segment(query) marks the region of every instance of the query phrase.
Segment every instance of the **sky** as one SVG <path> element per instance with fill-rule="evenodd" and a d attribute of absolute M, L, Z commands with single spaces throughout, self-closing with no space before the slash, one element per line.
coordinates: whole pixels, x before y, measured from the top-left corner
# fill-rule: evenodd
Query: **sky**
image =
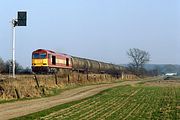
<path fill-rule="evenodd" d="M 22 0 L 24 1 L 16 0 L 2 0 L 0 3 L 0 56 L 5 60 L 12 59 L 12 29 L 11 22 L 13 18 L 17 18 L 17 11 L 27 11 L 27 27 L 16 26 L 16 61 L 25 67 L 31 67 L 31 52 L 40 48 L 52 50 L 57 52 L 64 53 L 71 55 L 117 64 L 125 64 L 131 62 L 126 53 L 131 48 L 137 48 L 149 52 L 151 56 L 150 63 L 153 64 L 180 64 L 180 1 L 178 0 Z"/>

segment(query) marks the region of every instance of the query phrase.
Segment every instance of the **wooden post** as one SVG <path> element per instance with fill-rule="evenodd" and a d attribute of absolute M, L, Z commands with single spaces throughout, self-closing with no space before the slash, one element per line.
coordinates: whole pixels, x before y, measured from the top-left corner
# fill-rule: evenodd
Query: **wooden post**
<path fill-rule="evenodd" d="M 55 72 L 54 76 L 55 74 L 55 84 L 58 85 L 57 76 Z"/>
<path fill-rule="evenodd" d="M 78 71 L 78 82 L 80 78 L 79 73 L 79 69 Z"/>
<path fill-rule="evenodd" d="M 87 70 L 87 81 L 89 79 L 88 72 Z"/>
<path fill-rule="evenodd" d="M 70 83 L 70 77 L 68 73 L 68 83 Z"/>
<path fill-rule="evenodd" d="M 38 80 L 36 75 L 34 73 L 34 78 L 38 88 L 40 87 L 39 84 Z"/>
<path fill-rule="evenodd" d="M 42 87 L 42 94 L 45 95 L 45 89 L 46 88 Z"/>
<path fill-rule="evenodd" d="M 15 91 L 17 99 L 20 99 L 20 95 L 18 90 L 15 88 Z"/>

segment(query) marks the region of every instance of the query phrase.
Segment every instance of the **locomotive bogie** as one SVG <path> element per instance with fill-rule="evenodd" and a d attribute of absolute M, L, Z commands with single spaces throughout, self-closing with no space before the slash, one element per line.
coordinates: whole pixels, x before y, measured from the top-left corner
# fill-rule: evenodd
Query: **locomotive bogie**
<path fill-rule="evenodd" d="M 50 71 L 49 72 L 49 67 L 45 66 L 32 66 L 32 71 L 35 73 L 49 73 Z"/>

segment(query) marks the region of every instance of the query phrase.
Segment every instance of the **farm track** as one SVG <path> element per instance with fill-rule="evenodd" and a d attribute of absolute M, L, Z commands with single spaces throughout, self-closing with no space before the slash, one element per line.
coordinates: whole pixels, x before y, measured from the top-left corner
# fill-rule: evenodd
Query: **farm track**
<path fill-rule="evenodd" d="M 132 85 L 140 82 L 142 81 L 125 81 L 123 82 L 118 83 L 104 84 L 96 85 L 86 86 L 69 90 L 63 92 L 59 95 L 51 97 L 44 98 L 38 99 L 29 100 L 25 101 L 19 101 L 11 103 L 0 104 L 0 120 L 4 120 L 13 118 L 26 115 L 32 113 L 40 111 L 46 109 L 62 104 L 67 103 L 73 101 L 80 100 L 94 95 L 106 89 L 122 85 L 126 85 L 130 84 Z M 97 104 L 99 107 L 99 103 L 95 103 L 92 101 L 90 102 L 85 100 L 83 103 L 80 103 L 69 108 L 60 112 L 62 112 L 66 114 L 71 114 L 73 109 L 76 108 L 80 109 L 78 108 L 82 106 L 85 108 L 81 108 L 84 109 L 88 108 L 91 109 L 90 104 Z M 77 113 L 80 111 L 76 111 L 77 109 L 73 112 Z M 52 116 L 57 115 L 54 112 Z M 84 105 L 87 103 L 87 105 L 85 106 Z M 110 101 L 106 101 L 107 103 Z M 93 113 L 92 113 L 90 114 L 95 114 Z M 59 117 L 58 114 L 57 117 Z M 107 105 L 109 105 L 108 103 Z M 93 110 L 92 112 L 94 112 Z M 48 117 L 47 118 L 48 120 Z"/>

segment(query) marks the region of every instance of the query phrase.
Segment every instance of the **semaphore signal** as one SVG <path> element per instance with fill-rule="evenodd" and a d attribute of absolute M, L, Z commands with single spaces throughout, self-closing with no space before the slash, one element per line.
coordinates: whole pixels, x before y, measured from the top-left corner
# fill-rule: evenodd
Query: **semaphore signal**
<path fill-rule="evenodd" d="M 15 27 L 18 26 L 26 26 L 27 24 L 27 12 L 25 11 L 18 11 L 18 18 L 16 19 L 13 18 L 12 21 L 12 27 L 13 31 L 12 38 L 12 70 L 13 74 L 12 77 L 15 78 L 15 36 L 16 38 L 15 34 L 16 36 L 15 31 Z"/>

